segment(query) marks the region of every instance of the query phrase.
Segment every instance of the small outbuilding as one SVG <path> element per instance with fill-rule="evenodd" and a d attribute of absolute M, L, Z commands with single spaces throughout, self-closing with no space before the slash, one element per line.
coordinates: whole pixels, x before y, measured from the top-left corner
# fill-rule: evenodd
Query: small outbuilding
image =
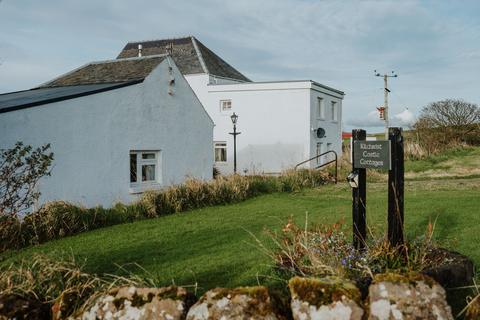
<path fill-rule="evenodd" d="M 50 143 L 55 158 L 52 168 L 52 175 L 41 180 L 38 187 L 42 195 L 40 201 L 64 200 L 87 206 L 103 205 L 110 206 L 116 202 L 129 202 L 148 189 L 156 189 L 183 182 L 187 177 L 211 180 L 213 164 L 213 122 L 171 57 L 165 54 L 152 55 L 89 63 L 83 66 L 31 90 L 0 94 L 0 149 L 11 148 L 17 140 L 35 146 Z"/>

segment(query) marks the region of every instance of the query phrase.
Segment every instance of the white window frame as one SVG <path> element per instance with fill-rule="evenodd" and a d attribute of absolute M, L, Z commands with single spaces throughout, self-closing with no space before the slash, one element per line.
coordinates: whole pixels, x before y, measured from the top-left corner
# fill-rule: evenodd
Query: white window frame
<path fill-rule="evenodd" d="M 223 164 L 227 163 L 228 157 L 227 141 L 215 141 L 214 144 L 214 157 L 215 163 L 219 164 Z M 225 161 L 217 161 L 216 158 L 216 150 L 218 149 L 225 149 Z"/>
<path fill-rule="evenodd" d="M 131 150 L 129 154 L 129 169 L 130 193 L 141 193 L 147 190 L 157 189 L 161 187 L 162 183 L 161 172 L 161 152 L 158 150 Z M 154 165 L 155 167 L 154 172 L 155 176 L 155 180 L 142 181 L 142 167 L 147 165 Z M 131 182 L 131 174 L 132 176 L 131 167 L 131 155 L 136 155 L 136 181 Z M 143 154 L 153 154 L 156 156 L 152 159 L 144 159 Z"/>
<path fill-rule="evenodd" d="M 333 122 L 337 122 L 338 120 L 338 103 L 335 101 L 331 101 L 331 121 Z"/>
<path fill-rule="evenodd" d="M 325 106 L 324 99 L 321 97 L 317 97 L 316 111 L 316 115 L 317 119 L 324 120 L 325 118 Z"/>
<path fill-rule="evenodd" d="M 230 99 L 223 99 L 219 101 L 220 112 L 223 113 L 230 113 L 232 110 L 232 100 Z M 224 105 L 229 105 L 229 108 L 224 108 Z"/>

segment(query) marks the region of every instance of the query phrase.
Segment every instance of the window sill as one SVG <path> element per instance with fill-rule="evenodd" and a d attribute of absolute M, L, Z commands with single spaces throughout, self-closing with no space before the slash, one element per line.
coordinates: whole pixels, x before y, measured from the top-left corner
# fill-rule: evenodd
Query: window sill
<path fill-rule="evenodd" d="M 215 165 L 221 166 L 225 166 L 229 164 L 227 163 L 229 162 L 223 161 L 219 162 L 215 162 Z"/>
<path fill-rule="evenodd" d="M 129 191 L 130 194 L 138 194 L 151 190 L 157 190 L 161 189 L 162 185 L 160 183 L 156 182 L 146 182 L 142 183 L 136 183 L 130 184 Z"/>

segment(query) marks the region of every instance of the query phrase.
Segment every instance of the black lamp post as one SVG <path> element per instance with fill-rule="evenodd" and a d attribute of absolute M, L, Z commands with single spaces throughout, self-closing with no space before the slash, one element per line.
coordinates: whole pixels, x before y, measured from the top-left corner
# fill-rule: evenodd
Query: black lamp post
<path fill-rule="evenodd" d="M 235 112 L 231 115 L 231 119 L 233 124 L 233 132 L 229 133 L 229 134 L 233 135 L 234 141 L 234 171 L 235 175 L 237 171 L 236 150 L 236 136 L 240 134 L 241 134 L 241 132 L 237 132 L 236 129 L 236 124 L 238 119 L 238 115 L 235 114 Z"/>

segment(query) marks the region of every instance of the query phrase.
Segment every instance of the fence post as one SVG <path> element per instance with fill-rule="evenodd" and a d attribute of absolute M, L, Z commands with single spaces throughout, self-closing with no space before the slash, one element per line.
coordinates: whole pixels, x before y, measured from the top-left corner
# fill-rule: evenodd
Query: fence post
<path fill-rule="evenodd" d="M 359 140 L 366 140 L 366 131 L 361 129 L 354 129 L 352 132 L 352 168 L 353 172 L 358 174 L 358 188 L 352 188 L 352 198 L 353 202 L 352 207 L 353 229 L 353 244 L 355 249 L 365 249 L 366 231 L 366 169 L 358 168 L 354 168 L 354 163 L 353 158 L 354 154 L 354 141 Z"/>
<path fill-rule="evenodd" d="M 402 130 L 401 128 L 391 127 L 393 128 L 389 128 L 389 138 L 391 145 L 391 169 L 389 170 L 388 181 L 388 238 L 390 245 L 395 247 L 404 244 L 404 152 Z"/>

